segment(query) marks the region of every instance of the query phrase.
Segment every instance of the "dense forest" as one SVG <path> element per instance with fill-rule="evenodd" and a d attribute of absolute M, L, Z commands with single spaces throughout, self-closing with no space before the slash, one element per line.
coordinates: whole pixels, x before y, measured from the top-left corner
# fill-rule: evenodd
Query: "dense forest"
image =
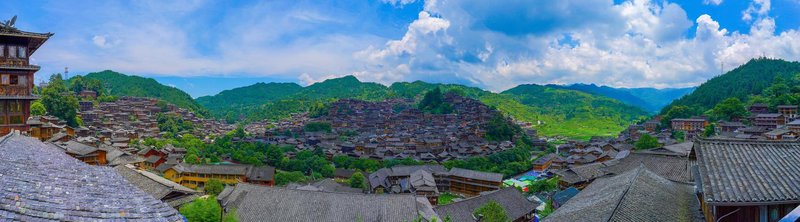
<path fill-rule="evenodd" d="M 96 80 L 100 82 L 107 93 L 111 96 L 123 96 L 146 97 L 156 98 L 176 105 L 180 107 L 186 108 L 202 116 L 208 115 L 207 111 L 187 94 L 183 91 L 174 87 L 165 86 L 159 83 L 154 79 L 122 74 L 114 71 L 106 70 L 106 71 L 91 73 L 81 77 L 76 76 L 72 78 L 80 78 L 88 80 Z"/>
<path fill-rule="evenodd" d="M 713 78 L 700 86 L 692 93 L 674 102 L 661 111 L 662 119 L 662 124 L 667 125 L 673 118 L 685 118 L 702 115 L 707 117 L 712 121 L 724 120 L 728 121 L 735 120 L 747 122 L 746 117 L 750 115 L 746 108 L 755 103 L 760 103 L 768 105 L 770 110 L 776 112 L 778 105 L 800 105 L 800 63 L 770 59 L 760 58 L 753 59 L 747 63 L 720 76 Z"/>
<path fill-rule="evenodd" d="M 760 58 L 751 60 L 745 64 L 724 74 L 711 79 L 699 86 L 694 92 L 674 101 L 668 106 L 661 110 L 661 114 L 666 114 L 671 109 L 676 106 L 681 106 L 690 109 L 692 114 L 699 115 L 708 110 L 727 98 L 734 97 L 742 101 L 751 101 L 750 97 L 754 95 L 761 95 L 768 87 L 772 86 L 775 80 L 782 80 L 786 81 L 795 79 L 795 74 L 800 73 L 800 63 L 796 62 L 789 62 L 782 60 Z"/>
<path fill-rule="evenodd" d="M 225 90 L 214 96 L 205 96 L 197 98 L 196 101 L 205 108 L 209 110 L 212 115 L 219 116 L 224 116 L 224 112 L 235 111 L 247 107 L 260 105 L 270 101 L 274 101 L 298 92 L 304 88 L 294 83 L 256 83 L 256 84 L 244 87 L 237 88 L 229 90 Z"/>
<path fill-rule="evenodd" d="M 463 96 L 476 99 L 503 112 L 519 120 L 535 123 L 542 134 L 550 136 L 559 135 L 583 139 L 593 136 L 607 136 L 614 135 L 623 129 L 629 123 L 645 116 L 648 113 L 636 107 L 626 105 L 614 99 L 566 89 L 558 89 L 554 87 L 530 85 L 499 94 L 472 87 L 454 84 L 436 84 L 419 81 L 394 83 L 389 87 L 374 83 L 364 83 L 352 76 L 347 76 L 313 84 L 295 91 L 291 85 L 273 85 L 269 96 L 255 94 L 252 92 L 265 87 L 250 86 L 229 90 L 214 96 L 198 98 L 204 105 L 207 101 L 228 101 L 223 98 L 229 98 L 234 101 L 253 99 L 265 102 L 246 105 L 242 102 L 234 102 L 235 105 L 209 108 L 213 115 L 231 122 L 286 118 L 292 113 L 308 111 L 312 112 L 321 110 L 329 103 L 342 98 L 353 98 L 371 101 L 378 101 L 390 98 L 408 98 L 423 102 L 427 93 L 439 88 L 442 93 L 456 93 Z M 433 106 L 426 105 L 432 112 L 448 113 L 447 106 L 438 106 L 436 94 L 430 94 Z"/>

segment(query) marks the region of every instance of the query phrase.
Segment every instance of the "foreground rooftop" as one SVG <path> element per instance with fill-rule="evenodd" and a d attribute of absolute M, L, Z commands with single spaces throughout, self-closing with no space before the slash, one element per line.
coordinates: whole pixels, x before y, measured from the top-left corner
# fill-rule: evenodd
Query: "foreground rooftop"
<path fill-rule="evenodd" d="M 0 220 L 43 221 L 53 220 L 66 221 L 129 220 L 158 221 L 181 221 L 182 217 L 176 210 L 135 187 L 109 167 L 101 167 L 91 166 L 71 157 L 55 146 L 46 144 L 34 138 L 12 133 L 0 139 Z"/>

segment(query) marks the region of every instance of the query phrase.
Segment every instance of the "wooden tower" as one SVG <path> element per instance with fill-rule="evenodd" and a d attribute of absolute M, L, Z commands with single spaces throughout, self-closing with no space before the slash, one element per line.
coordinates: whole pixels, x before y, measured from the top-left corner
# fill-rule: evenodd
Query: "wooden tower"
<path fill-rule="evenodd" d="M 35 65 L 30 64 L 30 56 L 46 41 L 54 34 L 50 33 L 38 33 L 22 31 L 13 26 L 17 17 L 15 16 L 10 20 L 0 23 L 0 135 L 4 135 L 13 130 L 27 131 L 28 129 L 26 122 L 30 114 L 30 103 L 39 97 L 32 93 L 34 85 L 34 73 L 41 68 Z"/>

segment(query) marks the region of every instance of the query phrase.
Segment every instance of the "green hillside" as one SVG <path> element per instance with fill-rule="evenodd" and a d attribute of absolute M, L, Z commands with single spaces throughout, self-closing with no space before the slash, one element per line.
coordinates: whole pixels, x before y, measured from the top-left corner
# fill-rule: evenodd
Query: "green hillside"
<path fill-rule="evenodd" d="M 199 104 L 208 109 L 211 114 L 215 116 L 223 116 L 229 112 L 237 112 L 248 107 L 260 105 L 270 101 L 280 99 L 298 92 L 304 88 L 294 83 L 257 83 L 253 85 L 223 91 L 213 96 L 205 96 L 195 99 Z"/>
<path fill-rule="evenodd" d="M 795 74 L 800 73 L 800 63 L 796 62 L 788 62 L 783 60 L 765 59 L 753 59 L 743 65 L 724 74 L 711 79 L 696 88 L 693 93 L 687 95 L 673 102 L 668 106 L 662 109 L 661 113 L 666 114 L 668 110 L 675 106 L 685 106 L 692 110 L 695 115 L 700 114 L 712 108 L 717 104 L 727 98 L 732 97 L 738 98 L 742 101 L 748 101 L 750 96 L 755 95 L 761 95 L 768 87 L 772 86 L 775 79 L 784 80 L 794 80 Z"/>
<path fill-rule="evenodd" d="M 544 135 L 561 135 L 573 137 L 587 137 L 595 135 L 604 136 L 612 136 L 623 130 L 629 124 L 646 116 L 647 112 L 637 107 L 625 104 L 617 100 L 606 97 L 575 91 L 537 85 L 521 85 L 500 93 L 509 96 L 523 105 L 534 107 L 541 114 L 539 118 L 543 123 L 538 127 Z"/>
<path fill-rule="evenodd" d="M 203 116 L 207 115 L 207 111 L 186 93 L 179 89 L 163 85 L 153 79 L 119 73 L 113 71 L 108 70 L 100 72 L 90 73 L 81 78 L 99 80 L 107 92 L 114 96 L 150 97 L 159 99 L 193 111 Z"/>
<path fill-rule="evenodd" d="M 379 84 L 362 82 L 352 76 L 331 79 L 302 88 L 293 93 L 284 93 L 287 91 L 271 91 L 275 95 L 261 96 L 254 94 L 247 94 L 265 86 L 251 86 L 229 90 L 214 96 L 198 98 L 202 105 L 210 101 L 220 101 L 219 106 L 209 107 L 212 113 L 229 121 L 272 119 L 286 118 L 292 113 L 321 110 L 329 103 L 341 98 L 352 98 L 371 101 L 378 101 L 390 98 L 410 98 L 419 100 L 424 93 L 438 87 L 444 92 L 454 92 L 480 101 L 522 121 L 543 124 L 536 126 L 542 134 L 550 136 L 559 135 L 575 138 L 586 139 L 592 136 L 606 136 L 615 135 L 626 127 L 631 122 L 645 115 L 645 111 L 609 98 L 575 91 L 544 86 L 535 86 L 545 89 L 542 94 L 533 96 L 540 91 L 529 91 L 534 85 L 525 86 L 507 93 L 497 94 L 477 88 L 454 84 L 436 84 L 419 81 L 395 83 L 388 87 Z M 262 102 L 237 102 L 232 105 L 224 105 L 225 97 L 246 100 L 245 98 L 255 98 Z"/>
<path fill-rule="evenodd" d="M 616 88 L 605 86 L 598 86 L 594 84 L 574 84 L 570 85 L 546 85 L 558 88 L 575 90 L 591 94 L 603 96 L 618 100 L 626 104 L 638 107 L 651 113 L 657 113 L 665 106 L 669 104 L 674 100 L 692 92 L 695 87 L 683 88 L 667 88 L 663 89 L 649 88 Z"/>

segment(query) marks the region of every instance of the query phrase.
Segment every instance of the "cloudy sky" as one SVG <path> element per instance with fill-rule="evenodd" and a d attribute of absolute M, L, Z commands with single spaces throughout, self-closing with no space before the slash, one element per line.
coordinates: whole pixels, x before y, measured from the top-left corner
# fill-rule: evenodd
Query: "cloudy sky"
<path fill-rule="evenodd" d="M 69 66 L 72 75 L 109 69 L 125 73 L 153 77 L 163 83 L 179 87 L 196 96 L 212 94 L 224 89 L 268 81 L 295 82 L 303 85 L 345 75 L 353 75 L 364 81 L 384 83 L 418 80 L 466 84 L 498 92 L 523 83 L 547 84 L 591 83 L 620 87 L 680 87 L 693 86 L 756 57 L 764 56 L 796 61 L 800 59 L 800 0 L 681 0 L 677 1 L 647 0 L 521 0 L 499 1 L 471 0 L 291 1 L 210 1 L 200 0 L 158 1 L 82 1 L 0 0 L 0 20 L 19 15 L 17 26 L 24 30 L 56 33 L 32 58 L 43 68 L 37 75 L 42 79 Z"/>

